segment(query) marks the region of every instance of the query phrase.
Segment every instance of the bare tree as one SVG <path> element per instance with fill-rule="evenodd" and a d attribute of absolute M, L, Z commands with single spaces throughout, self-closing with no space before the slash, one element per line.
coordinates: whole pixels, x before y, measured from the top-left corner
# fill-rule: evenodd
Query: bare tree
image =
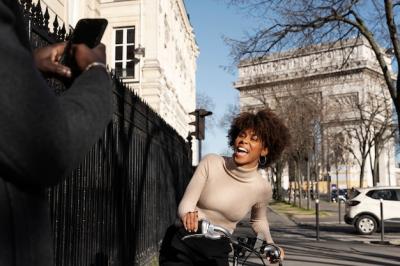
<path fill-rule="evenodd" d="M 337 171 L 340 164 L 345 162 L 347 157 L 345 152 L 350 153 L 358 164 L 360 169 L 359 186 L 363 187 L 364 183 L 365 169 L 367 163 L 367 159 L 370 158 L 370 163 L 374 186 L 378 179 L 377 167 L 379 160 L 380 154 L 388 142 L 394 139 L 396 128 L 393 124 L 391 105 L 390 106 L 389 97 L 385 98 L 384 93 L 379 94 L 368 94 L 359 100 L 353 102 L 352 110 L 345 115 L 340 108 L 340 113 L 336 112 L 335 126 L 330 129 L 327 134 L 331 142 L 330 144 L 331 155 L 330 160 L 334 162 Z M 372 158 L 371 150 L 374 149 L 374 158 Z"/>
<path fill-rule="evenodd" d="M 319 94 L 314 92 L 308 87 L 308 83 L 304 82 L 298 82 L 288 87 L 284 91 L 274 92 L 269 96 L 271 105 L 275 110 L 284 120 L 289 129 L 291 136 L 291 145 L 287 151 L 284 159 L 286 160 L 285 165 L 289 164 L 289 175 L 293 176 L 290 180 L 295 182 L 299 198 L 299 206 L 303 206 L 301 200 L 303 196 L 304 181 L 306 181 L 305 188 L 307 195 L 307 208 L 309 208 L 310 194 L 311 185 L 310 175 L 311 164 L 318 165 L 316 161 L 317 157 L 318 137 L 321 135 L 317 132 L 319 129 L 318 124 L 320 124 L 321 118 L 321 98 Z M 282 167 L 282 162 L 278 162 L 279 164 L 274 167 Z M 296 192 L 293 200 L 296 205 Z M 272 104 L 271 97 L 274 101 Z M 290 182 L 291 187 L 293 182 Z M 276 173 L 279 174 L 278 170 Z"/>
<path fill-rule="evenodd" d="M 282 187 L 282 178 L 283 172 L 287 164 L 287 155 L 288 155 L 285 151 L 280 158 L 271 166 L 272 173 L 275 178 L 274 181 L 274 191 L 273 198 L 276 200 L 281 201 L 283 200 Z"/>
<path fill-rule="evenodd" d="M 380 179 L 379 172 L 379 159 L 382 152 L 387 145 L 387 142 L 394 141 L 396 133 L 396 128 L 393 122 L 392 115 L 391 105 L 388 98 L 384 97 L 382 93 L 381 95 L 372 95 L 369 97 L 368 104 L 371 105 L 369 109 L 375 110 L 378 114 L 375 121 L 371 124 L 372 128 L 372 133 L 371 138 L 368 145 L 373 147 L 373 157 L 370 151 L 369 155 L 371 171 L 373 179 L 373 185 L 376 186 Z"/>
<path fill-rule="evenodd" d="M 239 114 L 240 110 L 239 102 L 238 98 L 233 104 L 229 104 L 226 108 L 225 112 L 224 113 L 220 119 L 219 123 L 218 123 L 220 127 L 227 129 L 228 129 L 232 122 L 234 118 L 235 117 Z"/>
<path fill-rule="evenodd" d="M 343 134 L 340 132 L 337 133 L 332 137 L 329 142 L 331 146 L 330 150 L 330 154 L 328 154 L 329 160 L 334 166 L 335 168 L 336 182 L 337 192 L 338 194 L 339 188 L 339 171 L 341 167 L 345 162 L 345 155 L 346 151 L 345 146 L 345 140 Z"/>
<path fill-rule="evenodd" d="M 400 81 L 397 76 L 395 84 L 390 70 L 391 64 L 390 60 L 396 64 L 395 69 L 399 69 L 400 49 L 400 43 L 398 31 L 398 9 L 400 5 L 400 1 L 384 0 L 373 0 L 369 1 L 353 0 L 272 0 L 227 0 L 230 4 L 238 6 L 243 10 L 263 21 L 263 26 L 250 33 L 243 40 L 225 39 L 232 48 L 232 55 L 236 63 L 247 58 L 259 58 L 271 52 L 277 52 L 289 49 L 324 43 L 329 43 L 333 45 L 346 39 L 364 37 L 371 46 L 383 75 L 386 86 L 395 107 L 398 116 L 400 112 Z"/>
<path fill-rule="evenodd" d="M 215 109 L 215 104 L 212 98 L 205 93 L 203 92 L 199 92 L 199 90 L 196 94 L 196 108 L 199 109 L 204 109 L 208 111 L 214 111 Z M 215 116 L 208 116 L 206 120 L 205 120 L 206 125 L 205 125 L 207 130 L 213 130 L 213 129 L 216 125 L 216 120 Z"/>

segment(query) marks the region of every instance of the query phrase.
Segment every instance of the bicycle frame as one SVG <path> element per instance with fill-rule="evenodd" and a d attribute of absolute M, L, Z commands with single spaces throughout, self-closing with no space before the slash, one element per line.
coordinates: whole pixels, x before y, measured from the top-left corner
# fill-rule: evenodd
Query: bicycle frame
<path fill-rule="evenodd" d="M 244 265 L 245 263 L 251 255 L 251 254 L 255 254 L 260 260 L 262 264 L 262 265 L 266 266 L 263 259 L 261 253 L 257 251 L 254 247 L 255 246 L 250 246 L 243 242 L 241 238 L 237 238 L 239 239 L 236 241 L 231 240 L 231 241 L 233 248 L 233 266 L 239 266 L 240 258 L 241 257 L 245 257 L 241 263 L 241 265 Z M 246 251 L 250 253 L 246 256 Z"/>

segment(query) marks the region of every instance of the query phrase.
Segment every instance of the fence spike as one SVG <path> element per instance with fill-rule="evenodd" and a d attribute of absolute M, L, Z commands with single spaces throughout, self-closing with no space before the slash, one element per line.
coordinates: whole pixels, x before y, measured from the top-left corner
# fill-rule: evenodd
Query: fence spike
<path fill-rule="evenodd" d="M 32 0 L 26 0 L 26 2 L 27 12 L 31 12 L 33 5 Z"/>
<path fill-rule="evenodd" d="M 45 11 L 44 18 L 44 23 L 43 25 L 46 30 L 50 29 L 49 28 L 49 20 L 50 16 L 49 13 L 48 8 L 47 6 Z"/>
<path fill-rule="evenodd" d="M 23 10 L 25 11 L 26 1 L 27 0 L 20 0 L 19 3 Z"/>
<path fill-rule="evenodd" d="M 59 25 L 58 21 L 58 17 L 56 14 L 53 24 L 53 33 L 56 38 L 58 34 L 58 29 Z"/>
<path fill-rule="evenodd" d="M 41 5 L 41 1 L 39 0 L 38 1 L 38 2 L 36 6 L 36 13 L 35 11 L 36 22 L 39 27 L 43 28 L 43 17 Z"/>
<path fill-rule="evenodd" d="M 29 13 L 32 7 L 32 0 L 21 0 L 20 2 L 22 6 L 24 11 L 28 13 Z"/>
<path fill-rule="evenodd" d="M 66 31 L 65 24 L 64 22 L 63 25 L 60 31 L 59 30 L 59 34 L 58 38 L 59 37 L 58 39 L 60 40 L 64 40 L 65 38 Z"/>

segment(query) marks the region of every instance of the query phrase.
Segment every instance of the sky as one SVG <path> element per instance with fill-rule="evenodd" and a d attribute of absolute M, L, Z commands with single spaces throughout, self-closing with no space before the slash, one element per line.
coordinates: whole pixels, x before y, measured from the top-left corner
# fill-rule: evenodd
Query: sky
<path fill-rule="evenodd" d="M 236 73 L 229 72 L 222 67 L 232 65 L 232 60 L 229 54 L 230 50 L 223 40 L 223 36 L 234 38 L 241 38 L 246 30 L 253 27 L 255 23 L 234 7 L 228 7 L 224 0 L 185 0 L 185 5 L 190 18 L 191 25 L 193 26 L 196 39 L 200 52 L 197 62 L 196 85 L 196 90 L 209 96 L 215 105 L 215 109 L 211 110 L 213 113 L 214 120 L 218 123 L 228 107 L 229 104 L 234 104 L 238 99 L 238 92 L 233 86 L 233 82 L 237 79 Z M 229 150 L 227 142 L 227 130 L 221 128 L 217 125 L 210 130 L 206 130 L 205 140 L 202 143 L 202 155 L 213 153 L 221 154 Z"/>

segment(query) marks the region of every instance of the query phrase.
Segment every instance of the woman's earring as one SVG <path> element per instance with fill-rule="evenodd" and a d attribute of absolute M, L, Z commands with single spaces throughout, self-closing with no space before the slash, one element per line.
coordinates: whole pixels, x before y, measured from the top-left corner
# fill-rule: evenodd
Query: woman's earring
<path fill-rule="evenodd" d="M 267 162 L 267 157 L 265 156 L 260 156 L 259 161 L 259 165 L 261 166 L 265 166 Z"/>

